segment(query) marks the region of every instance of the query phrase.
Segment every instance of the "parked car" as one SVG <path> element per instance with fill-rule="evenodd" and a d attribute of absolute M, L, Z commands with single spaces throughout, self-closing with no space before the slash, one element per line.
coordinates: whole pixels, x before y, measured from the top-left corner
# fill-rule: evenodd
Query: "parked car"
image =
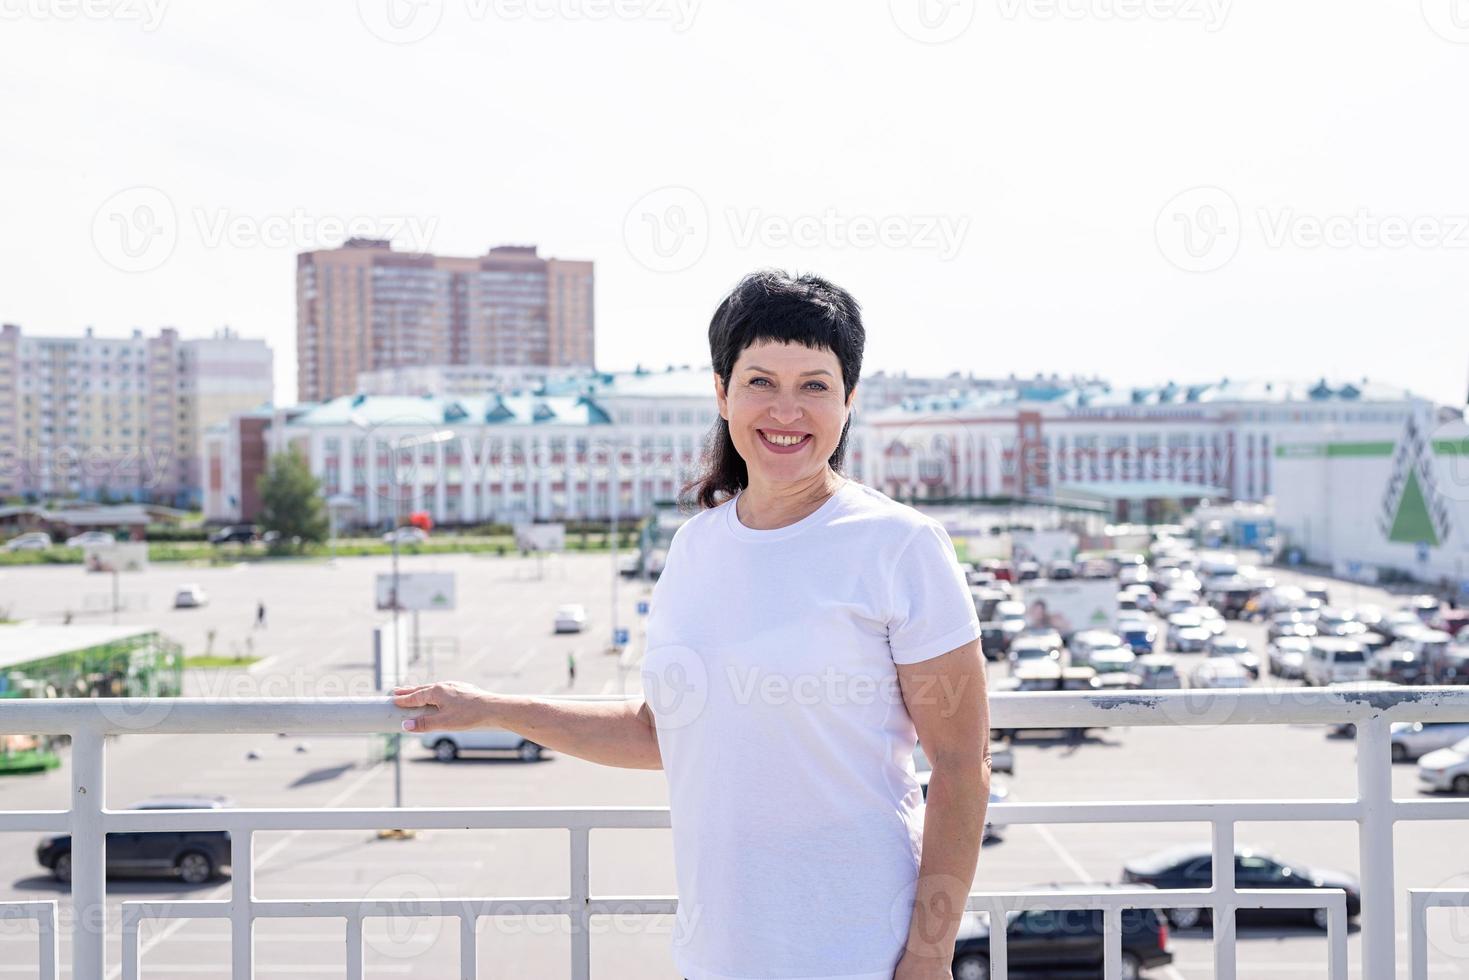
<path fill-rule="evenodd" d="M 1394 762 L 1403 762 L 1415 760 L 1430 752 L 1451 746 L 1465 738 L 1469 738 L 1469 722 L 1397 722 L 1390 725 L 1391 756 Z"/>
<path fill-rule="evenodd" d="M 1318 581 L 1309 581 L 1304 586 L 1304 591 L 1308 599 L 1314 600 L 1324 607 L 1330 605 L 1329 591 L 1327 586 L 1324 582 Z"/>
<path fill-rule="evenodd" d="M 31 551 L 45 550 L 52 547 L 53 541 L 48 533 L 36 531 L 38 532 L 26 532 L 8 540 L 4 546 L 4 550 L 8 552 Z"/>
<path fill-rule="evenodd" d="M 1349 919 L 1360 915 L 1361 899 L 1359 879 L 1348 872 L 1311 867 L 1284 860 L 1259 848 L 1242 844 L 1235 847 L 1235 888 L 1301 888 L 1342 889 L 1346 894 L 1346 909 Z M 1207 888 L 1212 886 L 1212 852 L 1207 844 L 1171 847 L 1128 862 L 1123 866 L 1121 881 L 1129 885 L 1144 884 L 1163 889 Z M 1326 909 L 1238 909 L 1237 920 L 1292 920 L 1304 915 L 1320 929 L 1327 928 Z M 1165 911 L 1168 921 L 1177 928 L 1193 928 L 1207 921 L 1212 915 L 1207 908 L 1176 908 Z"/>
<path fill-rule="evenodd" d="M 436 759 L 441 762 L 452 762 L 459 758 L 463 751 L 477 751 L 513 752 L 522 762 L 534 762 L 542 758 L 544 747 L 513 732 L 495 729 L 473 729 L 464 731 L 426 732 L 420 736 L 420 744 L 432 750 Z"/>
<path fill-rule="evenodd" d="M 1139 687 L 1151 689 L 1177 689 L 1182 687 L 1182 680 L 1178 673 L 1174 658 L 1166 654 L 1150 654 L 1140 655 L 1132 666 L 1132 670 L 1139 678 Z"/>
<path fill-rule="evenodd" d="M 1164 649 L 1169 652 L 1194 652 L 1203 650 L 1206 644 L 1213 634 L 1204 624 L 1203 620 L 1197 615 L 1189 613 L 1179 613 L 1169 617 Z"/>
<path fill-rule="evenodd" d="M 1169 589 L 1155 604 L 1155 611 L 1166 618 L 1197 605 L 1199 597 L 1197 593 L 1191 590 Z"/>
<path fill-rule="evenodd" d="M 1073 634 L 1066 645 L 1073 666 L 1088 666 L 1091 651 L 1098 648 L 1113 648 L 1123 644 L 1120 636 L 1108 630 L 1082 630 Z"/>
<path fill-rule="evenodd" d="M 413 525 L 404 525 L 384 533 L 381 539 L 386 543 L 391 544 L 395 542 L 400 545 L 422 544 L 429 539 L 429 533 L 421 528 Z"/>
<path fill-rule="evenodd" d="M 1031 909 L 1007 912 L 1005 932 L 1009 976 L 1016 978 L 1047 978 L 1065 975 L 1101 977 L 1104 957 L 1103 912 L 1099 909 Z M 1145 969 L 1166 966 L 1174 960 L 1169 947 L 1168 928 L 1156 911 L 1149 909 L 1124 909 L 1121 914 L 1121 960 L 1119 976 L 1127 980 L 1138 980 Z M 960 922 L 951 970 L 954 980 L 990 980 L 989 939 L 992 926 L 989 912 L 966 912 Z M 1070 890 L 1093 891 L 1117 886 L 1093 883 L 1082 884 L 1051 884 L 1027 890 L 1054 889 L 1059 896 Z"/>
<path fill-rule="evenodd" d="M 173 605 L 175 609 L 198 608 L 208 605 L 209 600 L 207 593 L 197 584 L 186 584 L 178 587 L 175 593 Z"/>
<path fill-rule="evenodd" d="M 1361 644 L 1350 638 L 1317 636 L 1311 642 L 1311 649 L 1306 661 L 1303 679 L 1306 685 L 1319 686 L 1368 680 L 1367 659 Z"/>
<path fill-rule="evenodd" d="M 1075 565 L 1071 561 L 1063 560 L 1057 560 L 1050 563 L 1048 570 L 1048 578 L 1055 580 L 1072 579 L 1077 577 Z"/>
<path fill-rule="evenodd" d="M 1119 621 L 1117 628 L 1118 634 L 1126 645 L 1136 653 L 1142 655 L 1152 653 L 1155 647 L 1157 636 L 1157 628 L 1152 622 L 1140 619 L 1127 619 Z"/>
<path fill-rule="evenodd" d="M 1304 677 L 1305 665 L 1310 653 L 1310 638 L 1291 635 L 1284 635 L 1271 640 L 1267 646 L 1267 655 L 1268 669 L 1271 675 L 1284 679 L 1298 679 Z"/>
<path fill-rule="evenodd" d="M 1366 632 L 1367 626 L 1357 620 L 1353 610 L 1324 607 L 1320 611 L 1316 621 L 1316 627 L 1318 635 L 1333 636 L 1348 636 Z"/>
<path fill-rule="evenodd" d="M 259 539 L 262 530 L 255 524 L 236 524 L 223 527 L 210 534 L 209 538 L 210 544 L 219 545 L 232 543 L 245 544 L 252 543 Z"/>
<path fill-rule="evenodd" d="M 1110 646 L 1097 646 L 1092 648 L 1086 665 L 1094 669 L 1107 685 L 1108 675 L 1119 674 L 1130 674 L 1138 656 L 1129 648 L 1120 644 Z"/>
<path fill-rule="evenodd" d="M 1449 746 L 1426 754 L 1420 758 L 1418 766 L 1419 781 L 1429 789 L 1436 791 L 1449 791 L 1462 796 L 1469 796 L 1469 736 Z"/>
<path fill-rule="evenodd" d="M 1368 663 L 1368 675 L 1373 680 L 1387 680 L 1406 685 L 1423 683 L 1425 671 L 1422 659 L 1413 648 L 1398 644 L 1393 644 L 1370 655 Z"/>
<path fill-rule="evenodd" d="M 106 856 L 105 873 L 108 877 L 130 875 L 175 875 L 188 884 L 202 884 L 231 868 L 231 839 L 228 831 L 151 831 L 106 834 Z M 71 882 L 72 873 L 71 835 L 44 836 L 36 847 L 36 859 L 61 883 Z M 131 806 L 133 810 L 214 809 L 236 806 L 235 801 L 227 796 L 178 795 L 148 798 Z"/>
<path fill-rule="evenodd" d="M 66 540 L 66 547 L 77 548 L 108 546 L 117 543 L 117 539 L 114 535 L 101 531 L 92 530 L 75 535 Z"/>
<path fill-rule="evenodd" d="M 1059 636 L 1033 635 L 1022 634 L 1012 641 L 1007 652 L 1008 663 L 1012 674 L 1022 667 L 1038 662 L 1052 662 L 1060 665 L 1062 658 Z"/>
<path fill-rule="evenodd" d="M 1313 638 L 1317 633 L 1315 622 L 1311 617 L 1298 611 L 1291 610 L 1272 614 L 1267 631 L 1267 637 L 1272 640 L 1287 636 Z"/>
<path fill-rule="evenodd" d="M 1208 657 L 1231 657 L 1242 666 L 1252 679 L 1258 679 L 1260 675 L 1260 664 L 1258 656 L 1254 654 L 1245 640 L 1239 637 L 1220 634 L 1211 638 L 1206 645 L 1205 652 Z"/>
<path fill-rule="evenodd" d="M 575 632 L 580 632 L 585 629 L 588 619 L 585 608 L 580 604 L 563 604 L 556 609 L 554 620 L 554 633 Z"/>
<path fill-rule="evenodd" d="M 634 578 L 641 572 L 642 565 L 640 552 L 633 551 L 628 553 L 618 554 L 618 566 L 619 574 L 624 578 Z"/>
<path fill-rule="evenodd" d="M 1202 689 L 1221 688 L 1244 688 L 1249 686 L 1250 680 L 1248 672 L 1237 660 L 1228 656 L 1208 657 L 1196 665 L 1189 677 L 1189 687 Z"/>
<path fill-rule="evenodd" d="M 1402 607 L 1405 611 L 1412 611 L 1427 626 L 1439 615 L 1440 601 L 1437 597 L 1427 594 L 1422 594 L 1411 597 Z"/>

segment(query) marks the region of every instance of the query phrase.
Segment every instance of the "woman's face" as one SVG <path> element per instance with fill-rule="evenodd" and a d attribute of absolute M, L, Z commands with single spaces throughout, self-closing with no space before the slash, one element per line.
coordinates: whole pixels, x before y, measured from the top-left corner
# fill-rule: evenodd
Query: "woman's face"
<path fill-rule="evenodd" d="M 784 483 L 799 482 L 820 474 L 838 445 L 849 411 L 838 358 L 831 350 L 813 350 L 802 345 L 765 341 L 746 347 L 736 360 L 727 391 L 716 373 L 715 386 L 721 416 L 728 422 L 732 441 L 748 468 L 752 482 Z M 789 445 L 772 443 L 768 437 L 774 438 Z"/>

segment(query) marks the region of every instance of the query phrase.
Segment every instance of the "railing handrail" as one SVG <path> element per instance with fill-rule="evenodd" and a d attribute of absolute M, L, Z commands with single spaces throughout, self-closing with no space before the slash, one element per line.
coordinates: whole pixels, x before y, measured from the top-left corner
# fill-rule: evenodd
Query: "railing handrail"
<path fill-rule="evenodd" d="M 400 731 L 400 721 L 416 714 L 383 695 L 353 698 L 163 698 L 21 699 L 0 702 L 0 733 L 71 735 L 71 810 L 0 812 L 0 831 L 59 830 L 73 835 L 72 897 L 82 920 L 106 923 L 104 841 L 108 832 L 195 829 L 240 832 L 231 854 L 236 876 L 228 901 L 128 902 L 123 905 L 123 980 L 138 976 L 138 922 L 153 915 L 210 915 L 231 920 L 233 975 L 248 978 L 253 970 L 252 922 L 260 915 L 306 915 L 317 903 L 265 901 L 253 897 L 254 831 L 377 828 L 388 813 L 395 827 L 431 829 L 557 828 L 569 831 L 571 877 L 565 894 L 542 898 L 456 899 L 460 921 L 461 973 L 474 977 L 475 919 L 484 915 L 513 914 L 519 903 L 548 904 L 572 921 L 572 975 L 582 980 L 590 975 L 589 919 L 621 905 L 643 914 L 666 914 L 677 898 L 592 896 L 589 883 L 589 831 L 609 827 L 669 827 L 667 807 L 481 808 L 468 807 L 180 810 L 113 810 L 105 807 L 106 736 L 123 734 L 376 733 Z M 1469 721 L 1469 687 L 1342 687 L 1124 692 L 996 693 L 990 699 L 992 729 L 1162 726 L 1206 729 L 1226 724 L 1355 724 L 1356 799 L 1168 801 L 1081 803 L 996 803 L 990 808 L 1013 823 L 1207 822 L 1216 865 L 1235 852 L 1235 824 L 1248 820 L 1344 820 L 1359 825 L 1363 974 L 1391 976 L 1395 951 L 1394 821 L 1469 818 L 1469 800 L 1435 802 L 1393 799 L 1390 772 L 1391 721 Z M 1216 910 L 1213 944 L 1216 977 L 1235 980 L 1235 908 L 1292 907 L 1325 909 L 1328 923 L 1328 975 L 1334 980 L 1346 978 L 1346 911 L 1341 889 L 1315 891 L 1238 889 L 1231 875 L 1218 875 L 1209 889 L 1171 889 L 1141 896 L 1119 889 L 1044 894 L 1046 907 L 1096 907 L 1104 911 L 1104 974 L 1110 980 L 1119 976 L 1122 908 L 1174 907 L 1191 901 Z M 352 901 L 329 905 L 347 912 L 348 975 L 362 973 L 362 918 L 370 909 L 413 907 Z M 96 927 L 73 931 L 73 968 L 89 975 L 105 967 L 103 934 Z M 966 909 L 1001 911 L 1024 892 L 970 894 Z M 988 941 L 996 977 L 1005 977 L 1005 930 L 995 930 Z M 1410 935 L 1415 980 L 1423 980 L 1422 928 L 1415 920 Z M 552 696 L 556 699 L 629 700 L 624 695 Z M 1415 896 L 1414 915 L 1434 902 Z M 49 914 L 35 907 L 10 914 Z"/>
<path fill-rule="evenodd" d="M 1331 724 L 1381 718 L 1386 721 L 1469 721 L 1469 686 L 1406 687 L 1400 690 L 1347 684 L 1321 688 L 1289 687 L 1242 690 L 1168 690 L 1121 692 L 1006 692 L 989 694 L 991 728 L 1001 729 L 1040 727 L 1202 726 L 1266 724 Z M 0 734 L 70 734 L 80 731 L 111 735 L 126 734 L 392 733 L 401 731 L 401 721 L 419 712 L 394 706 L 389 695 L 361 697 L 217 698 L 202 697 L 8 699 L 0 702 Z M 632 695 L 540 695 L 548 700 L 632 701 Z"/>

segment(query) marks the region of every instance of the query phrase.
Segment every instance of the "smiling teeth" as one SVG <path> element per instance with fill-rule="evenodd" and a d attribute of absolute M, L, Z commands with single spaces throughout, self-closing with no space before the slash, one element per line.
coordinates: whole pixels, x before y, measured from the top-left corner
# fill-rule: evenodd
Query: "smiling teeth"
<path fill-rule="evenodd" d="M 805 439 L 806 435 L 798 436 L 782 436 L 772 435 L 768 433 L 762 433 L 765 439 L 774 444 L 784 446 L 794 445 Z"/>

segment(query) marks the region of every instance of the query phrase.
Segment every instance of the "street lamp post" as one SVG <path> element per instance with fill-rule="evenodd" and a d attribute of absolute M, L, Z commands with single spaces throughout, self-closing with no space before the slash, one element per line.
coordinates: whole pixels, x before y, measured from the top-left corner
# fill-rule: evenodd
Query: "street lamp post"
<path fill-rule="evenodd" d="M 401 491 L 398 470 L 399 454 L 405 449 L 414 449 L 422 445 L 443 443 L 455 437 L 453 431 L 441 429 L 417 436 L 401 436 L 392 445 L 392 454 L 389 459 L 392 493 L 391 517 L 393 526 L 389 536 L 391 552 L 393 662 L 394 666 L 394 683 L 402 684 L 403 659 L 400 626 L 399 526 Z M 403 805 L 401 748 L 402 732 L 392 733 L 394 768 L 394 806 L 399 809 Z M 413 830 L 392 829 L 378 832 L 380 838 L 408 839 L 416 835 Z M 355 427 L 370 432 L 373 427 L 355 412 L 348 420 Z M 375 452 L 374 447 L 368 446 L 368 452 Z"/>

